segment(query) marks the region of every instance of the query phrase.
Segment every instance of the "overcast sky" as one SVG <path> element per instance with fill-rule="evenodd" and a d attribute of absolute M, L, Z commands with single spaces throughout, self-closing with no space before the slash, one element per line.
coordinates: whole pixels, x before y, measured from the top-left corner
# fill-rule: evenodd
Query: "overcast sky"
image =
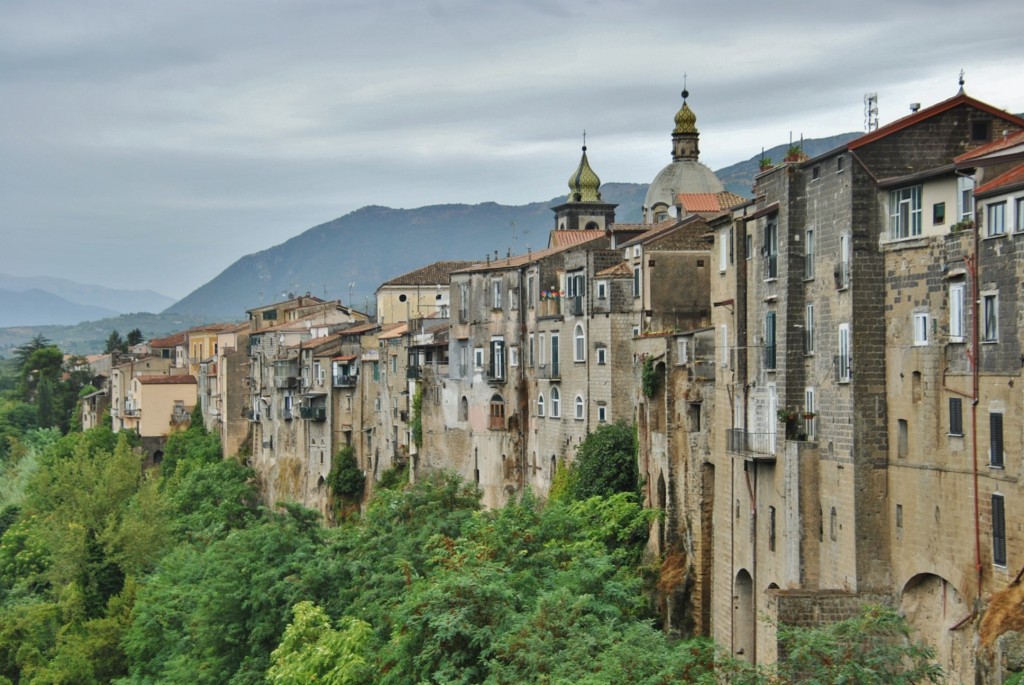
<path fill-rule="evenodd" d="M 864 93 L 878 92 L 882 124 L 907 114 L 909 103 L 933 104 L 956 94 L 959 69 L 964 68 L 967 93 L 1012 112 L 1024 112 L 1024 2 L 770 2 L 552 1 L 386 0 L 339 1 L 207 0 L 5 0 L 0 8 L 0 273 L 59 276 L 114 287 L 143 287 L 181 298 L 238 259 L 369 203 L 407 208 L 447 202 L 520 204 L 561 195 L 577 161 L 584 128 L 591 164 L 603 181 L 648 182 L 670 159 L 670 133 L 685 72 L 701 135 L 702 161 L 717 169 L 799 136 L 818 137 L 864 129 Z"/>

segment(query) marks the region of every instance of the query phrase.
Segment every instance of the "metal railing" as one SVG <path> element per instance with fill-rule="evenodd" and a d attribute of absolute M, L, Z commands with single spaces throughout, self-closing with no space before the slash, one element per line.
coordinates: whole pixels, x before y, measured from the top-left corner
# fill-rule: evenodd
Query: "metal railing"
<path fill-rule="evenodd" d="M 776 433 L 753 433 L 741 428 L 727 429 L 727 451 L 731 454 L 759 459 L 774 460 L 776 448 Z"/>

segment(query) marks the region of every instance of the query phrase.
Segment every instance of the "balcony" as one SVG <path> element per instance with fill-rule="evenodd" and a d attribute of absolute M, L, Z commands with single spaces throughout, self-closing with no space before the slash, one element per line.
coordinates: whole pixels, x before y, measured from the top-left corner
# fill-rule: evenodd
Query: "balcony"
<path fill-rule="evenodd" d="M 741 428 L 727 429 L 727 450 L 730 454 L 754 461 L 767 462 L 773 462 L 777 459 L 775 453 L 776 447 L 776 433 L 754 433 L 748 432 Z"/>
<path fill-rule="evenodd" d="M 320 421 L 326 421 L 326 407 L 314 407 L 304 406 L 300 408 L 300 417 L 305 420 Z"/>
<path fill-rule="evenodd" d="M 537 366 L 536 374 L 537 378 L 541 379 L 556 380 L 560 379 L 560 365 L 557 363 L 544 363 Z"/>
<path fill-rule="evenodd" d="M 259 421 L 260 417 L 259 412 L 252 409 L 243 409 L 242 413 L 242 417 L 251 421 Z"/>
<path fill-rule="evenodd" d="M 357 376 L 353 375 L 344 374 L 342 375 L 337 375 L 333 376 L 333 387 L 338 388 L 350 388 L 356 386 Z"/>
<path fill-rule="evenodd" d="M 274 387 L 277 389 L 295 389 L 298 385 L 298 379 L 294 376 L 287 376 L 285 377 L 277 377 L 274 381 Z"/>
<path fill-rule="evenodd" d="M 569 313 L 574 316 L 583 316 L 584 312 L 583 303 L 583 296 L 580 295 L 569 298 L 567 302 Z"/>
<path fill-rule="evenodd" d="M 281 418 L 286 421 L 289 421 L 293 419 L 293 415 L 294 413 L 292 409 L 283 409 L 281 413 Z"/>
<path fill-rule="evenodd" d="M 549 318 L 562 316 L 562 308 L 561 306 L 562 300 L 551 298 L 549 299 L 541 299 L 538 303 L 536 314 L 536 318 Z"/>
<path fill-rule="evenodd" d="M 497 430 L 501 431 L 506 430 L 506 422 L 504 416 L 493 416 L 489 416 L 489 422 L 488 426 L 490 430 Z"/>
<path fill-rule="evenodd" d="M 137 408 L 125 408 L 123 411 L 123 416 L 127 418 L 132 417 L 137 418 L 141 416 L 141 409 Z"/>
<path fill-rule="evenodd" d="M 407 367 L 407 379 L 412 380 L 416 380 L 422 378 L 422 368 L 417 365 L 411 365 Z"/>
<path fill-rule="evenodd" d="M 409 412 L 403 410 L 399 412 L 398 417 L 400 422 L 404 423 L 408 423 L 409 419 Z"/>

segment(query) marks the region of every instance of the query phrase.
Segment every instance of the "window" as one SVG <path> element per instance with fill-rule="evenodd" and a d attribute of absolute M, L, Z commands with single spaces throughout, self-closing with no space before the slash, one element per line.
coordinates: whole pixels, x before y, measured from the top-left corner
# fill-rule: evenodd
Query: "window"
<path fill-rule="evenodd" d="M 493 430 L 505 430 L 505 404 L 501 394 L 493 394 L 490 400 L 489 428 Z"/>
<path fill-rule="evenodd" d="M 842 289 L 849 287 L 850 282 L 851 260 L 850 237 L 847 233 L 840 236 L 840 252 L 836 275 L 836 284 L 837 288 Z"/>
<path fill-rule="evenodd" d="M 640 297 L 641 293 L 641 266 L 634 266 L 633 273 L 633 297 Z"/>
<path fill-rule="evenodd" d="M 945 202 L 940 202 L 933 205 L 933 225 L 940 225 L 945 223 Z"/>
<path fill-rule="evenodd" d="M 814 440 L 816 436 L 816 414 L 817 410 L 815 392 L 815 387 L 805 387 L 804 415 L 804 431 L 808 440 Z"/>
<path fill-rule="evenodd" d="M 970 220 L 973 219 L 974 213 L 973 194 L 974 190 L 974 178 L 957 176 L 957 207 L 958 221 Z"/>
<path fill-rule="evenodd" d="M 492 309 L 502 309 L 502 283 L 500 279 L 492 280 Z"/>
<path fill-rule="evenodd" d="M 390 359 L 391 365 L 391 374 L 396 375 L 398 371 L 398 360 L 397 355 L 391 355 Z M 319 372 L 317 375 L 319 376 Z"/>
<path fill-rule="evenodd" d="M 482 347 L 475 347 L 474 350 L 474 366 L 478 369 L 482 369 L 484 365 L 484 353 Z"/>
<path fill-rule="evenodd" d="M 1015 199 L 1015 215 L 1014 228 L 1015 232 L 1024 232 L 1024 197 Z"/>
<path fill-rule="evenodd" d="M 528 365 L 532 368 L 535 364 L 535 341 L 534 334 L 530 333 L 528 336 Z"/>
<path fill-rule="evenodd" d="M 519 348 L 514 346 L 509 348 L 508 362 L 510 367 L 519 367 Z"/>
<path fill-rule="evenodd" d="M 505 342 L 501 339 L 492 339 L 490 343 L 490 363 L 489 374 L 490 378 L 497 380 L 504 380 L 505 376 Z"/>
<path fill-rule="evenodd" d="M 719 271 L 724 273 L 727 269 L 728 261 L 728 245 L 727 247 L 728 239 L 727 233 L 724 229 L 719 236 Z"/>
<path fill-rule="evenodd" d="M 685 339 L 677 339 L 677 363 L 681 365 L 689 362 L 689 340 Z"/>
<path fill-rule="evenodd" d="M 775 551 L 776 543 L 776 510 L 774 506 L 769 506 L 768 527 L 768 545 L 769 551 Z"/>
<path fill-rule="evenodd" d="M 1005 510 L 1004 496 L 995 492 L 991 497 L 992 516 L 993 564 L 1004 568 L 1007 564 L 1006 537 Z"/>
<path fill-rule="evenodd" d="M 537 401 L 537 417 L 545 417 L 545 403 L 544 394 L 539 394 Z"/>
<path fill-rule="evenodd" d="M 889 239 L 896 240 L 910 238 L 921 234 L 921 186 L 919 185 L 890 192 L 890 224 Z"/>
<path fill-rule="evenodd" d="M 764 365 L 766 370 L 776 370 L 776 312 L 767 312 L 765 316 L 764 343 Z"/>
<path fill-rule="evenodd" d="M 374 382 L 380 382 L 380 369 L 379 362 L 375 361 L 372 364 L 372 376 Z"/>
<path fill-rule="evenodd" d="M 468 420 L 468 416 L 469 410 L 468 400 L 466 396 L 462 396 L 460 400 L 459 411 L 459 420 L 464 421 Z"/>
<path fill-rule="evenodd" d="M 557 378 L 559 375 L 559 363 L 560 359 L 559 350 L 559 334 L 552 332 L 551 337 L 551 350 L 550 363 L 551 373 L 553 378 Z"/>
<path fill-rule="evenodd" d="M 469 283 L 459 283 L 459 317 L 460 321 L 464 322 L 468 320 L 469 298 Z"/>
<path fill-rule="evenodd" d="M 598 281 L 596 285 L 597 291 L 597 298 L 602 300 L 607 298 L 607 281 Z"/>
<path fill-rule="evenodd" d="M 597 365 L 605 365 L 607 362 L 607 348 L 603 347 L 599 347 L 596 351 L 597 355 Z"/>
<path fill-rule="evenodd" d="M 841 383 L 848 383 L 851 379 L 851 364 L 850 323 L 844 323 L 839 325 L 838 334 L 838 353 L 836 368 L 837 366 L 838 380 Z"/>
<path fill-rule="evenodd" d="M 902 504 L 896 504 L 896 519 L 895 523 L 897 528 L 903 528 L 903 509 Z"/>
<path fill-rule="evenodd" d="M 962 343 L 965 339 L 965 283 L 961 282 L 953 283 L 949 286 L 949 342 L 954 343 Z"/>
<path fill-rule="evenodd" d="M 727 368 L 729 364 L 730 351 L 729 348 L 729 334 L 727 325 L 723 324 L 720 328 L 720 364 L 723 368 Z"/>
<path fill-rule="evenodd" d="M 604 405 L 598 405 L 598 421 L 602 423 L 607 422 L 607 407 Z"/>
<path fill-rule="evenodd" d="M 838 156 L 836 162 L 836 170 L 838 174 L 844 170 L 845 160 L 844 156 Z"/>
<path fill-rule="evenodd" d="M 745 236 L 745 254 L 748 261 L 752 259 L 753 245 L 752 247 L 753 240 L 753 236 L 748 233 Z"/>
<path fill-rule="evenodd" d="M 928 344 L 929 340 L 929 328 L 930 318 L 928 313 L 919 312 L 913 314 L 912 324 L 913 326 L 913 346 L 923 346 Z"/>
<path fill-rule="evenodd" d="M 560 393 L 559 388 L 557 386 L 550 388 L 550 416 L 553 418 L 560 418 Z"/>
<path fill-rule="evenodd" d="M 586 346 L 584 330 L 582 324 L 576 324 L 574 331 L 574 362 L 583 362 L 586 358 Z"/>
<path fill-rule="evenodd" d="M 816 180 L 820 179 L 820 166 L 814 166 L 812 169 L 812 180 Z"/>
<path fill-rule="evenodd" d="M 897 457 L 900 459 L 907 459 L 909 448 L 909 429 L 907 420 L 903 419 L 897 419 Z"/>
<path fill-rule="evenodd" d="M 814 327 L 815 323 L 814 310 L 814 303 L 808 303 L 805 308 L 804 337 L 804 353 L 809 355 L 814 353 Z"/>
<path fill-rule="evenodd" d="M 527 283 L 527 306 L 530 308 L 534 307 L 535 303 L 535 298 L 534 277 L 532 276 L 528 276 Z"/>
<path fill-rule="evenodd" d="M 988 204 L 986 210 L 986 220 L 987 224 L 986 235 L 990 237 L 1002 235 L 1006 234 L 1006 224 L 1005 219 L 1006 201 Z"/>
<path fill-rule="evenodd" d="M 538 359 L 539 364 L 543 366 L 546 362 L 546 337 L 544 333 L 539 334 L 538 348 L 539 360 Z"/>
<path fill-rule="evenodd" d="M 991 120 L 977 120 L 971 122 L 970 130 L 971 132 L 971 142 L 976 143 L 983 142 L 987 142 L 991 140 L 991 136 L 992 124 Z"/>
<path fill-rule="evenodd" d="M 317 384 L 322 384 L 324 380 L 324 371 L 320 361 L 314 361 L 313 366 L 313 375 L 314 379 Z"/>
<path fill-rule="evenodd" d="M 996 342 L 998 339 L 998 294 L 994 293 L 982 294 L 983 313 L 983 335 L 982 340 L 985 342 Z"/>
<path fill-rule="evenodd" d="M 949 400 L 949 435 L 956 436 L 963 436 L 962 398 L 958 397 L 951 397 Z"/>
<path fill-rule="evenodd" d="M 585 416 L 585 403 L 583 397 L 580 395 L 576 395 L 574 402 L 574 418 L 577 420 L 583 420 Z"/>
<path fill-rule="evenodd" d="M 633 257 L 638 259 L 641 255 L 641 245 L 637 245 L 633 247 Z"/>
<path fill-rule="evenodd" d="M 814 278 L 815 272 L 815 259 L 814 255 L 815 249 L 815 235 L 813 229 L 807 229 L 805 233 L 805 249 L 804 272 L 804 279 L 810 279 Z"/>
<path fill-rule="evenodd" d="M 1003 414 L 1000 412 L 990 412 L 989 417 L 990 442 L 989 459 L 989 466 L 993 468 L 1004 468 L 1003 433 Z"/>
<path fill-rule="evenodd" d="M 765 279 L 772 279 L 777 278 L 778 272 L 778 226 L 776 217 L 771 217 L 766 221 L 764 229 Z"/>

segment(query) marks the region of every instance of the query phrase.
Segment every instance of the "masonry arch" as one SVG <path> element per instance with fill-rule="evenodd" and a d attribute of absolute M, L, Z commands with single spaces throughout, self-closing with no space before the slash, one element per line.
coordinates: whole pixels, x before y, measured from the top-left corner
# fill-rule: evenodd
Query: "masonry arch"
<path fill-rule="evenodd" d="M 972 611 L 970 605 L 953 584 L 941 576 L 930 573 L 919 573 L 909 579 L 900 593 L 899 610 L 904 615 L 911 630 L 911 637 L 935 649 L 935 660 L 943 668 L 951 682 L 973 680 L 973 662 L 970 651 L 970 630 L 950 630 Z"/>
<path fill-rule="evenodd" d="M 755 621 L 756 620 L 753 595 L 753 581 L 749 572 L 745 569 L 740 569 L 736 576 L 734 583 L 733 612 L 733 652 L 736 657 L 752 663 L 754 659 Z"/>

